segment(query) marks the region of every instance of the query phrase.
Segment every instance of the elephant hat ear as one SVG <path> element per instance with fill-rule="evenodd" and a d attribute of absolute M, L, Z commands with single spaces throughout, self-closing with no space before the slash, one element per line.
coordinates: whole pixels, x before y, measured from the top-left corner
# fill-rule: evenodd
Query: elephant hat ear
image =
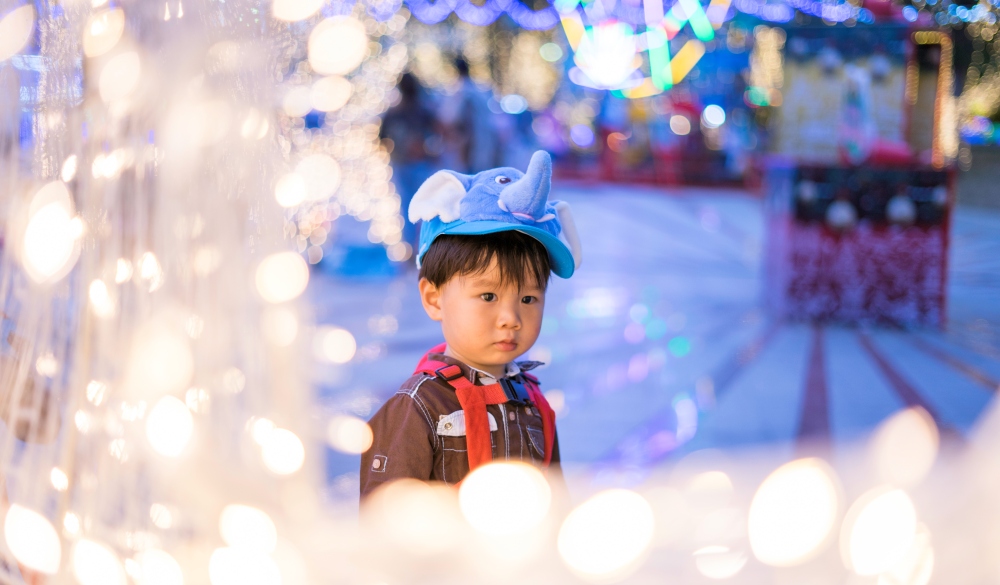
<path fill-rule="evenodd" d="M 460 218 L 460 203 L 467 193 L 467 188 L 462 180 L 463 176 L 446 170 L 442 170 L 435 173 L 424 182 L 414 195 L 409 205 L 408 214 L 409 220 L 415 224 L 418 220 L 427 221 L 439 216 L 442 222 L 447 224 Z"/>
<path fill-rule="evenodd" d="M 562 235 L 569 247 L 574 261 L 574 269 L 578 269 L 582 262 L 582 249 L 580 237 L 569 204 L 564 201 L 559 201 L 554 204 L 562 230 Z"/>

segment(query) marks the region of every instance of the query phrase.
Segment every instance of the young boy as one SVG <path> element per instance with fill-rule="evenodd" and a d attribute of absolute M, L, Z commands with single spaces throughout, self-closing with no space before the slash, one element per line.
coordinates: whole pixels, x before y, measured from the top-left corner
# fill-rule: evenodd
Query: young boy
<path fill-rule="evenodd" d="M 535 152 L 525 174 L 513 168 L 494 169 L 471 176 L 441 170 L 427 180 L 415 195 L 409 209 L 410 221 L 422 220 L 417 262 L 420 269 L 419 291 L 425 312 L 440 324 L 446 342 L 430 350 L 417 366 L 415 372 L 372 418 L 373 445 L 361 458 L 361 496 L 365 496 L 380 485 L 403 477 L 457 484 L 474 468 L 494 460 L 522 461 L 558 470 L 559 457 L 554 415 L 529 371 L 540 363 L 514 361 L 530 349 L 539 335 L 550 272 L 568 279 L 581 262 L 579 241 L 567 203 L 547 201 L 551 179 L 551 161 L 547 153 Z"/>

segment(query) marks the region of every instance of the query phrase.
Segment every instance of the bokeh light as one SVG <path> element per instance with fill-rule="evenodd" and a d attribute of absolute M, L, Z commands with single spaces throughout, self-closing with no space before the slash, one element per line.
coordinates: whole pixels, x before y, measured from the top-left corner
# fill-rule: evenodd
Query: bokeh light
<path fill-rule="evenodd" d="M 548 513 L 551 502 L 551 489 L 541 472 L 535 467 L 520 463 L 492 463 L 476 469 L 463 480 L 459 492 L 459 505 L 463 515 L 472 527 L 479 532 L 496 536 L 510 536 L 535 530 Z M 497 506 L 497 502 L 506 499 L 518 502 L 518 521 L 512 523 L 509 511 L 503 506 Z"/>
<path fill-rule="evenodd" d="M 89 539 L 81 539 L 73 546 L 73 573 L 80 585 L 126 585 L 126 575 L 122 564 L 118 556 L 108 546 Z"/>
<path fill-rule="evenodd" d="M 298 206 L 306 200 L 307 194 L 307 188 L 305 180 L 299 173 L 287 173 L 278 179 L 275 189 L 275 200 L 283 207 L 289 208 Z"/>
<path fill-rule="evenodd" d="M 113 316 L 115 312 L 115 303 L 111 296 L 109 287 L 104 281 L 99 279 L 91 282 L 88 291 L 88 295 L 94 314 L 100 317 L 105 318 Z"/>
<path fill-rule="evenodd" d="M 704 109 L 702 113 L 702 123 L 708 128 L 717 128 L 723 125 L 726 120 L 726 115 L 725 111 L 721 106 L 714 104 L 709 104 Z"/>
<path fill-rule="evenodd" d="M 231 504 L 224 507 L 219 517 L 219 529 L 222 539 L 229 547 L 245 551 L 264 554 L 273 552 L 277 544 L 277 529 L 271 517 L 261 509 L 243 504 Z"/>
<path fill-rule="evenodd" d="M 58 467 L 54 467 L 50 472 L 50 482 L 55 490 L 63 493 L 69 486 L 69 481 L 68 477 L 64 471 Z"/>
<path fill-rule="evenodd" d="M 895 414 L 880 425 L 873 436 L 870 447 L 871 456 L 875 467 L 881 479 L 890 484 L 905 487 L 913 486 L 919 483 L 927 476 L 938 454 L 940 439 L 937 427 L 932 417 L 921 407 L 911 407 Z"/>
<path fill-rule="evenodd" d="M 261 329 L 268 342 L 278 347 L 286 347 L 291 345 L 297 337 L 299 326 L 299 321 L 295 311 L 290 308 L 282 306 L 265 308 L 261 318 Z"/>
<path fill-rule="evenodd" d="M 309 280 L 309 269 L 304 259 L 299 255 L 293 252 L 280 252 L 268 256 L 258 265 L 255 275 L 255 283 L 258 292 L 265 301 L 272 303 L 280 303 L 289 301 L 296 298 L 304 292 Z"/>
<path fill-rule="evenodd" d="M 209 562 L 209 579 L 212 585 L 281 585 L 282 581 L 280 570 L 272 558 L 268 555 L 252 551 L 227 547 L 215 549 L 210 557 Z"/>
<path fill-rule="evenodd" d="M 337 16 L 322 21 L 313 30 L 309 37 L 308 46 L 308 60 L 315 72 L 326 75 L 344 75 L 350 73 L 359 66 L 368 54 L 368 39 L 364 25 L 354 17 Z"/>
<path fill-rule="evenodd" d="M 126 374 L 126 388 L 134 396 L 157 397 L 164 394 L 179 393 L 187 388 L 194 371 L 194 357 L 189 341 L 182 332 L 174 329 L 166 322 L 169 316 L 150 322 L 140 329 L 132 343 Z"/>
<path fill-rule="evenodd" d="M 75 178 L 78 168 L 78 158 L 75 154 L 67 157 L 62 166 L 60 172 L 60 177 L 62 181 L 67 183 L 71 181 Z"/>
<path fill-rule="evenodd" d="M 33 5 L 25 4 L 12 10 L 0 19 L 0 63 L 16 54 L 26 45 L 30 38 L 35 25 L 35 11 Z"/>
<path fill-rule="evenodd" d="M 357 349 L 357 344 L 353 335 L 348 331 L 341 328 L 325 326 L 318 329 L 314 339 L 314 354 L 317 359 L 336 364 L 344 364 L 353 359 Z"/>
<path fill-rule="evenodd" d="M 353 85 L 343 77 L 334 75 L 320 78 L 313 83 L 310 92 L 310 101 L 313 109 L 323 112 L 335 112 L 345 106 L 350 99 L 353 92 Z"/>
<path fill-rule="evenodd" d="M 387 484 L 377 490 L 363 502 L 363 512 L 368 525 L 375 533 L 371 536 L 398 548 L 408 554 L 423 556 L 438 554 L 452 551 L 463 542 L 463 528 L 466 524 L 458 507 L 457 492 L 454 488 L 443 484 L 430 484 L 410 479 L 402 479 Z"/>
<path fill-rule="evenodd" d="M 103 67 L 99 79 L 99 92 L 102 99 L 106 102 L 114 102 L 130 96 L 138 86 L 141 73 L 141 63 L 139 55 L 133 51 L 127 51 L 111 58 Z"/>
<path fill-rule="evenodd" d="M 830 540 L 837 517 L 839 502 L 838 490 L 830 468 L 819 459 L 800 459 L 783 465 L 766 478 L 757 491 L 750 506 L 748 524 L 749 538 L 752 550 L 757 559 L 768 565 L 784 567 L 802 564 L 817 555 Z"/>
<path fill-rule="evenodd" d="M 332 418 L 327 426 L 327 442 L 334 449 L 341 452 L 352 454 L 361 454 L 369 449 L 373 440 L 373 434 L 369 425 L 363 420 L 354 416 L 338 415 Z"/>
<path fill-rule="evenodd" d="M 274 0 L 272 6 L 272 14 L 276 19 L 284 21 L 294 22 L 303 20 L 315 14 L 323 4 L 323 0 Z"/>
<path fill-rule="evenodd" d="M 306 196 L 308 200 L 317 201 L 327 199 L 335 193 L 341 182 L 342 172 L 339 164 L 331 156 L 324 154 L 312 154 L 302 159 L 296 166 L 295 172 L 302 177 L 306 186 Z"/>
<path fill-rule="evenodd" d="M 23 266 L 31 279 L 39 283 L 50 283 L 60 279 L 71 269 L 79 255 L 78 239 L 81 231 L 68 190 L 62 181 L 53 181 L 42 187 L 34 197 L 30 208 L 28 221 L 23 234 L 21 253 Z"/>
<path fill-rule="evenodd" d="M 672 132 L 680 136 L 687 136 L 691 131 L 691 121 L 686 117 L 680 114 L 671 115 L 669 122 L 669 126 Z"/>
<path fill-rule="evenodd" d="M 185 403 L 176 397 L 167 395 L 159 399 L 147 415 L 146 424 L 146 435 L 153 449 L 158 453 L 167 457 L 176 457 L 180 455 L 190 441 L 193 431 L 194 423 L 192 415 Z"/>
<path fill-rule="evenodd" d="M 175 558 L 165 551 L 158 549 L 148 549 L 135 556 L 139 566 L 140 576 L 138 580 L 141 585 L 183 585 L 184 579 L 182 568 Z"/>
<path fill-rule="evenodd" d="M 125 14 L 121 8 L 108 9 L 91 15 L 84 27 L 83 44 L 84 54 L 88 57 L 96 57 L 106 53 L 115 47 L 121 38 L 125 28 Z"/>
<path fill-rule="evenodd" d="M 46 574 L 55 574 L 59 569 L 61 557 L 61 542 L 57 532 L 51 523 L 39 513 L 18 504 L 12 504 L 7 512 L 4 521 L 4 535 L 7 546 L 19 563 L 33 570 Z"/>
<path fill-rule="evenodd" d="M 540 56 L 546 61 L 551 62 L 555 62 L 561 59 L 564 53 L 561 47 L 557 44 L 549 42 L 542 45 L 539 50 Z"/>
<path fill-rule="evenodd" d="M 622 578 L 632 570 L 649 547 L 654 533 L 653 511 L 648 502 L 637 493 L 622 489 L 612 489 L 597 494 L 573 510 L 564 521 L 558 535 L 558 549 L 561 557 L 571 570 L 585 578 L 600 580 L 609 580 Z"/>
<path fill-rule="evenodd" d="M 719 580 L 731 578 L 740 572 L 748 562 L 748 555 L 742 552 L 731 550 L 728 546 L 718 545 L 713 545 L 698 549 L 693 554 L 697 570 L 706 577 Z"/>
<path fill-rule="evenodd" d="M 278 475 L 289 475 L 299 470 L 303 465 L 305 458 L 305 451 L 303 443 L 296 434 L 289 430 L 276 427 L 274 430 L 266 434 L 260 443 L 263 462 L 265 467 L 270 471 Z"/>
<path fill-rule="evenodd" d="M 841 536 L 841 547 L 847 566 L 860 576 L 874 576 L 889 570 L 902 560 L 913 545 L 917 529 L 916 511 L 910 498 L 904 490 L 882 487 L 867 492 L 853 504 L 844 521 Z"/>

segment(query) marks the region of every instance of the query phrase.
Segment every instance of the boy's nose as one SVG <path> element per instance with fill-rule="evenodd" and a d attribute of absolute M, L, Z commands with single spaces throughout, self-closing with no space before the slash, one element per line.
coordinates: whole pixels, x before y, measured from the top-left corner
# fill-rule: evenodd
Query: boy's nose
<path fill-rule="evenodd" d="M 502 308 L 498 316 L 498 327 L 502 329 L 519 329 L 521 324 L 519 314 L 515 309 L 509 308 Z"/>

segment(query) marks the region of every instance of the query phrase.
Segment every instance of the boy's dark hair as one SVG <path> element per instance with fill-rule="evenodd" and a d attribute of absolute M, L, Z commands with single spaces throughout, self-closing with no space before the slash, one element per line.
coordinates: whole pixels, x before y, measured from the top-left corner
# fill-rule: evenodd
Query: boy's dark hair
<path fill-rule="evenodd" d="M 504 231 L 489 234 L 477 235 L 442 235 L 436 238 L 424 256 L 420 267 L 419 278 L 425 278 L 436 286 L 441 286 L 455 276 L 482 274 L 496 259 L 499 271 L 500 284 L 516 285 L 520 290 L 533 283 L 543 290 L 547 288 L 551 267 L 549 256 L 544 246 L 537 239 L 517 231 Z"/>

